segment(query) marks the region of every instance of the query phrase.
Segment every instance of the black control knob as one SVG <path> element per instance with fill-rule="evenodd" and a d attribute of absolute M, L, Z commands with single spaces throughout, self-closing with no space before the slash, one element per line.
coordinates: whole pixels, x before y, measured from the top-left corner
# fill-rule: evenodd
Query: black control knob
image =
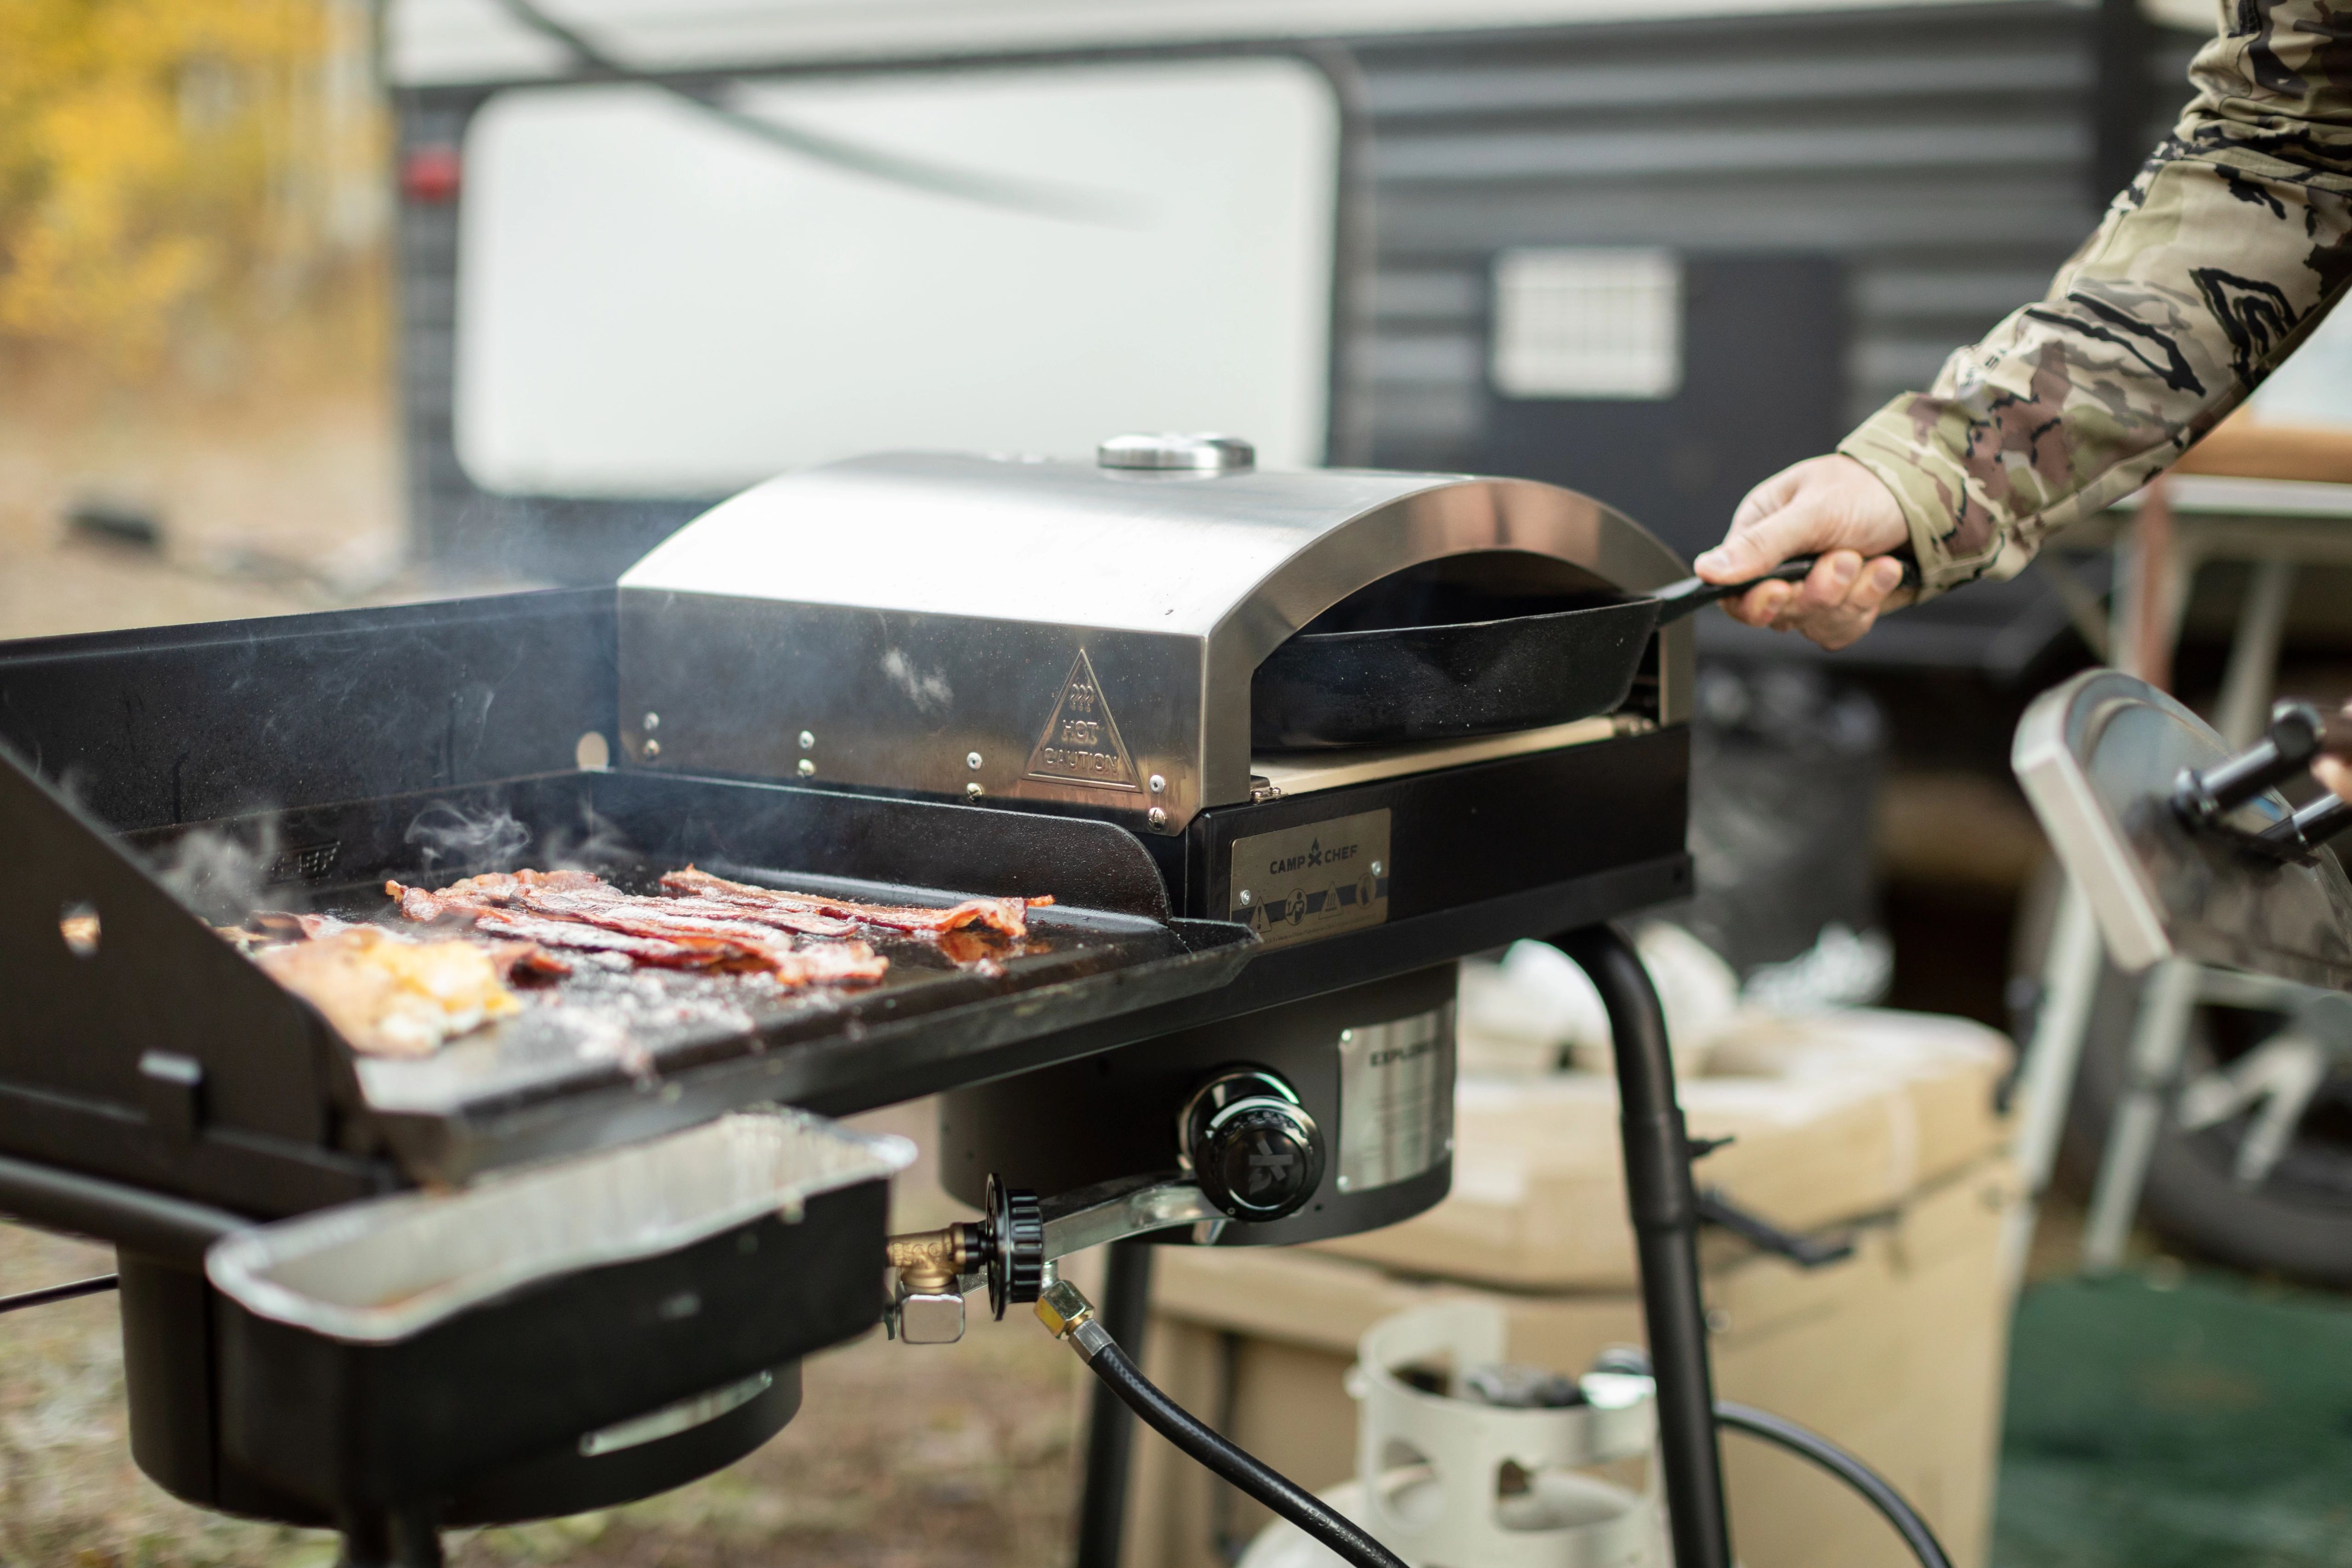
<path fill-rule="evenodd" d="M 1035 1302 L 1042 1293 L 1045 1242 L 1041 1204 L 1034 1192 L 1009 1188 L 992 1172 L 986 1181 L 984 1229 L 985 1271 L 992 1316 L 1001 1321 L 1010 1303 Z"/>
<path fill-rule="evenodd" d="M 1185 1158 L 1197 1183 L 1213 1205 L 1233 1218 L 1260 1223 L 1282 1218 L 1304 1207 L 1319 1187 L 1325 1159 L 1321 1132 L 1289 1085 L 1277 1075 L 1260 1069 L 1240 1069 L 1219 1075 L 1193 1095 L 1182 1117 Z"/>

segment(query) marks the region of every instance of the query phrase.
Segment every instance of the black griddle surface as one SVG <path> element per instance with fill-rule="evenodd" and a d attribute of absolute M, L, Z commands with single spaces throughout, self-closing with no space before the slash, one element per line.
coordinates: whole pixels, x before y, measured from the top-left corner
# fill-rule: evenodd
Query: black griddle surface
<path fill-rule="evenodd" d="M 1191 949 L 1167 924 L 1140 916 L 1051 907 L 1030 911 L 1028 937 L 1021 942 L 966 928 L 940 942 L 867 930 L 859 935 L 889 962 L 880 982 L 785 988 L 769 975 L 673 970 L 623 963 L 605 968 L 590 954 L 560 949 L 574 973 L 551 984 L 514 986 L 525 1011 L 453 1039 L 433 1056 L 410 1058 L 360 1056 L 357 1069 L 371 1109 L 395 1113 L 478 1112 L 583 1088 L 622 1082 L 646 1082 L 707 1062 L 836 1037 L 854 1042 L 879 1023 L 903 1021 L 1190 954 Z M 950 904 L 973 895 L 737 866 L 706 864 L 701 868 L 731 879 L 890 904 Z M 401 918 L 379 887 L 339 889 L 312 900 L 311 909 L 426 940 L 469 940 L 460 924 L 419 925 Z M 653 893 L 669 866 L 631 856 L 588 867 L 625 892 Z"/>
<path fill-rule="evenodd" d="M 940 940 L 861 931 L 890 964 L 881 982 L 785 989 L 766 976 L 603 966 L 567 949 L 574 973 L 550 984 L 513 986 L 525 1011 L 452 1039 L 430 1057 L 369 1057 L 339 1041 L 362 1111 L 411 1180 L 457 1181 L 493 1164 L 594 1147 L 696 1121 L 736 1105 L 772 1101 L 854 1110 L 929 1091 L 929 1077 L 985 1078 L 996 1048 L 1221 986 L 1238 973 L 1258 944 L 1241 925 L 1166 918 L 1164 894 L 1115 864 L 1129 837 L 1097 824 L 1019 819 L 1002 831 L 1031 847 L 1033 861 L 989 868 L 964 859 L 975 886 L 940 888 L 799 869 L 852 843 L 899 845 L 906 863 L 939 858 L 937 808 L 890 801 L 856 802 L 733 783 L 572 774 L 281 812 L 125 836 L 152 864 L 170 866 L 190 833 L 235 839 L 278 874 L 250 907 L 330 914 L 417 937 L 475 941 L 462 926 L 408 922 L 383 889 L 387 879 L 430 889 L 489 869 L 583 868 L 629 893 L 656 893 L 661 874 L 691 864 L 730 879 L 893 905 L 950 905 L 968 898 L 1055 894 L 1055 905 L 1031 910 L 1024 942 L 964 931 Z M 417 823 L 510 818 L 530 838 L 491 860 L 421 865 Z M 783 825 L 804 830 L 828 812 L 877 812 L 872 823 L 827 823 L 805 857 Z M 1056 880 L 1126 908 L 1059 902 Z M 219 925 L 240 922 L 243 900 L 205 910 Z M 1001 815 L 954 808 L 960 819 Z"/>

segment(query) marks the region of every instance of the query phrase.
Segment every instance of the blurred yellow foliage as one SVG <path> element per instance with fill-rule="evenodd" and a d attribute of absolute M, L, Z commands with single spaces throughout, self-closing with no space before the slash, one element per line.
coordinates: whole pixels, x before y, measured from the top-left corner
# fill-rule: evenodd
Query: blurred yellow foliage
<path fill-rule="evenodd" d="M 0 337 L 86 353 L 113 372 L 144 372 L 193 335 L 225 340 L 302 310 L 373 244 L 381 227 L 381 117 L 368 65 L 369 19 L 363 0 L 0 0 Z"/>

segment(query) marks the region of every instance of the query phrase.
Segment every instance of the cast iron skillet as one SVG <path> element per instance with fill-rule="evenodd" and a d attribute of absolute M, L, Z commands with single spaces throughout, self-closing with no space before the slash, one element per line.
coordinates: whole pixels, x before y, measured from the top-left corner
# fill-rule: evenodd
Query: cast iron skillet
<path fill-rule="evenodd" d="M 1544 613 L 1342 631 L 1303 630 L 1281 645 L 1255 672 L 1251 699 L 1253 750 L 1269 752 L 1382 746 L 1483 735 L 1558 724 L 1612 710 L 1625 701 L 1654 629 L 1764 581 L 1800 581 L 1818 558 L 1808 556 L 1790 560 L 1764 577 L 1736 584 L 1711 584 L 1691 576 L 1644 595 L 1601 595 L 1591 603 Z"/>

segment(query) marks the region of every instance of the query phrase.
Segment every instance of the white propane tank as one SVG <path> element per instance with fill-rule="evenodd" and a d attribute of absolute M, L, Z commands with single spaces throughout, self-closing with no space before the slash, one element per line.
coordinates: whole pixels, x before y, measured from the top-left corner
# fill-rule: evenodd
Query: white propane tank
<path fill-rule="evenodd" d="M 1362 1336 L 1348 1390 L 1360 1402 L 1357 1478 L 1321 1495 L 1336 1509 L 1363 1525 L 1413 1568 L 1671 1568 L 1663 1529 L 1652 1386 L 1647 1377 L 1599 1371 L 1571 1379 L 1506 1364 L 1506 1315 L 1490 1304 L 1459 1300 L 1417 1309 L 1385 1319 Z M 1253 1542 L 1238 1568 L 1327 1568 L 1339 1560 L 1285 1521 L 1276 1521 Z M 1496 1402 L 1546 1382 L 1575 1403 L 1518 1405 Z M 1591 1471 L 1638 1461 L 1643 1479 L 1632 1486 Z M 1443 1392 L 1418 1386 L 1404 1374 L 1443 1370 Z"/>

